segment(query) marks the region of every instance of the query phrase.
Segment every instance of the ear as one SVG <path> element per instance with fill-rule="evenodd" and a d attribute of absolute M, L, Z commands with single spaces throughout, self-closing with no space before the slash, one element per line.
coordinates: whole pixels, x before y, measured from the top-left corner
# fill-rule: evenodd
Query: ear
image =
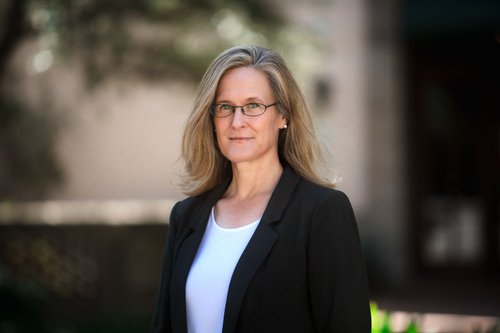
<path fill-rule="evenodd" d="M 287 119 L 283 116 L 281 116 L 279 127 L 280 129 L 284 129 L 287 128 L 287 123 L 288 123 Z"/>

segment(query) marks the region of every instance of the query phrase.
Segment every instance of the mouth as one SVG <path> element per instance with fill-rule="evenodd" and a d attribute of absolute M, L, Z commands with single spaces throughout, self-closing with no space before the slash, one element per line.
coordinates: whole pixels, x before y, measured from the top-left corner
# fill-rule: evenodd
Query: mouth
<path fill-rule="evenodd" d="M 230 137 L 229 140 L 238 142 L 239 141 L 248 141 L 252 139 L 251 137 Z"/>

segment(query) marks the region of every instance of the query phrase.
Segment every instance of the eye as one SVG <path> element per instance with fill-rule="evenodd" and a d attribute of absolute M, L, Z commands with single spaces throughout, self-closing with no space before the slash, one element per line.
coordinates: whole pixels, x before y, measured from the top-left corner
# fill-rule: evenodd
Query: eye
<path fill-rule="evenodd" d="M 226 104 L 220 104 L 218 108 L 220 109 L 218 110 L 230 110 L 234 108 L 230 105 Z"/>
<path fill-rule="evenodd" d="M 257 109 L 261 107 L 261 104 L 257 103 L 250 103 L 246 105 L 246 108 L 249 109 Z"/>

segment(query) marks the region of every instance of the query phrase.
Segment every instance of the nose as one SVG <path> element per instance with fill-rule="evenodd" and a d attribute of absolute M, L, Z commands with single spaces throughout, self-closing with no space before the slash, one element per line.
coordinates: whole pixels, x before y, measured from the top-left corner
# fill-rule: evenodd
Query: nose
<path fill-rule="evenodd" d="M 235 107 L 232 117 L 232 121 L 231 123 L 232 127 L 241 127 L 245 122 L 243 111 L 242 107 Z"/>

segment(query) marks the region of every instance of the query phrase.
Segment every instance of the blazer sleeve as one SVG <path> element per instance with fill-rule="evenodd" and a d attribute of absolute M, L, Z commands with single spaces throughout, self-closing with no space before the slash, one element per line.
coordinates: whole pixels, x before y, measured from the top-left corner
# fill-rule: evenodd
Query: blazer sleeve
<path fill-rule="evenodd" d="M 312 217 L 308 248 L 308 270 L 309 286 L 314 323 L 318 332 L 357 332 L 371 332 L 371 319 L 369 305 L 368 285 L 362 252 L 355 217 L 350 202 L 344 193 L 334 190 L 318 202 Z"/>
<path fill-rule="evenodd" d="M 157 301 L 150 331 L 150 333 L 168 333 L 172 332 L 170 304 L 170 285 L 174 252 L 174 242 L 176 231 L 176 223 L 175 214 L 178 203 L 172 208 L 168 230 L 168 235 L 164 253 L 162 269 L 160 277 L 160 285 L 157 297 Z"/>

